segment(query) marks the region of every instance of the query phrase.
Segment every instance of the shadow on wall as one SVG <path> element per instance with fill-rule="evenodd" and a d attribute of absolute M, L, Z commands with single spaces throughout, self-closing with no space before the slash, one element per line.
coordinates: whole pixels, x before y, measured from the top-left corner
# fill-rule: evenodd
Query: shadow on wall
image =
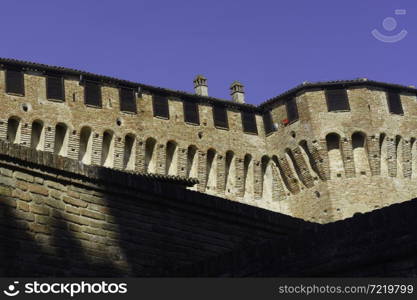
<path fill-rule="evenodd" d="M 279 220 L 265 221 L 277 214 L 242 204 L 233 203 L 227 200 L 187 190 L 181 185 L 149 179 L 131 178 L 140 181 L 140 186 L 146 189 L 133 195 L 124 193 L 122 186 L 102 185 L 101 196 L 94 196 L 95 191 L 80 186 L 75 188 L 90 198 L 89 206 L 103 208 L 100 221 L 84 217 L 84 213 L 69 214 L 69 209 L 76 210 L 69 205 L 53 198 L 50 189 L 47 197 L 21 192 L 31 198 L 31 202 L 25 202 L 23 196 L 12 196 L 15 188 L 12 178 L 1 174 L 0 179 L 0 237 L 2 241 L 0 251 L 0 276 L 11 277 L 69 277 L 73 276 L 106 277 L 139 276 L 143 277 L 160 276 L 175 276 L 175 271 L 178 267 L 209 259 L 236 249 L 249 247 L 266 240 L 286 238 L 290 234 L 300 229 L 306 222 L 282 215 L 278 216 Z M 112 178 L 118 172 L 107 168 L 93 168 L 100 178 Z M 41 188 L 46 184 L 28 183 L 31 189 L 35 187 Z M 37 209 L 45 209 L 47 213 L 33 213 Z M 68 182 L 58 181 L 61 190 Z M 21 176 L 32 174 L 36 177 L 36 172 L 25 174 L 20 171 Z"/>
<path fill-rule="evenodd" d="M 108 214 L 112 216 L 113 229 L 118 231 L 118 255 L 130 269 L 130 276 L 150 277 L 155 276 L 161 277 L 170 276 L 175 276 L 175 270 L 179 267 L 214 257 L 221 253 L 225 253 L 238 248 L 243 248 L 257 243 L 266 238 L 265 233 L 254 228 L 248 228 L 244 225 L 240 228 L 236 228 L 236 224 L 221 215 L 220 211 L 214 212 L 217 217 L 206 216 L 203 211 L 191 206 L 184 210 L 183 203 L 178 207 L 169 203 L 180 197 L 183 189 L 178 186 L 169 184 L 160 184 L 164 197 L 159 193 L 153 194 L 154 187 L 149 186 L 146 195 L 132 197 L 123 194 L 123 199 L 110 190 L 105 191 L 105 202 L 108 208 Z M 209 201 L 204 194 L 183 190 L 189 197 L 193 197 L 192 202 Z M 108 177 L 108 169 L 100 168 L 98 173 L 104 178 Z M 152 197 L 151 201 L 144 200 L 144 198 Z M 255 236 L 257 231 L 260 236 Z M 228 200 L 218 199 L 225 202 Z"/>
<path fill-rule="evenodd" d="M 2 241 L 0 251 L 0 276 L 5 277 L 44 277 L 93 276 L 114 277 L 126 275 L 114 268 L 104 259 L 92 261 L 91 254 L 86 253 L 86 249 L 81 247 L 79 241 L 68 228 L 66 222 L 58 216 L 55 218 L 51 218 L 52 222 L 48 226 L 50 234 L 46 239 L 45 235 L 35 237 L 32 233 L 28 232 L 29 226 L 27 220 L 31 220 L 34 216 L 27 213 L 16 214 L 15 208 L 7 205 L 2 201 L 0 205 L 0 214 L 1 218 L 0 237 Z M 6 202 L 12 203 L 13 202 L 6 199 Z M 32 226 L 36 223 L 30 223 Z M 90 251 L 94 251 L 93 247 Z M 18 217 L 22 218 L 20 221 Z"/>
<path fill-rule="evenodd" d="M 179 266 L 188 265 L 216 257 L 220 254 L 258 244 L 267 240 L 283 240 L 315 224 L 280 214 L 206 194 L 187 190 L 186 186 L 196 184 L 196 180 L 131 174 L 107 168 L 85 165 L 77 161 L 13 144 L 0 142 L 0 243 L 0 276 L 98 276 L 104 277 L 137 276 L 175 276 L 174 272 Z"/>

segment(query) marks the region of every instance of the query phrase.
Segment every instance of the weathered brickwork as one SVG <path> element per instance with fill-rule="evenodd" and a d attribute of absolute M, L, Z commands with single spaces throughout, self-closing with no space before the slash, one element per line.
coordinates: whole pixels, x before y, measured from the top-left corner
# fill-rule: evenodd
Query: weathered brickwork
<path fill-rule="evenodd" d="M 378 206 L 409 199 L 415 196 L 415 188 L 417 152 L 415 143 L 417 128 L 416 89 L 359 79 L 351 81 L 304 84 L 256 107 L 242 103 L 244 94 L 240 84 L 234 86 L 233 100 L 229 101 L 207 97 L 205 78 L 199 78 L 198 95 L 168 90 L 72 70 L 9 60 L 0 59 L 2 65 L 0 71 L 0 139 L 78 160 L 86 164 L 101 165 L 115 169 L 147 173 L 176 175 L 197 178 L 199 183 L 191 189 L 317 222 L 327 222 L 351 216 L 355 213 L 369 211 Z M 349 110 L 329 111 L 325 90 L 331 88 L 346 89 L 349 105 Z M 5 79 L 7 70 L 13 67 L 22 69 L 24 81 L 24 95 L 7 93 Z M 46 79 L 51 73 L 63 77 L 64 101 L 46 99 Z M 85 105 L 85 80 L 98 82 L 101 93 L 101 106 Z M 121 111 L 118 89 L 125 86 L 133 89 L 135 112 Z M 185 121 L 184 104 L 188 101 L 197 103 L 198 124 Z M 168 117 L 155 116 L 153 103 L 157 97 L 166 97 L 168 104 Z M 391 90 L 399 94 L 403 114 L 390 112 L 387 94 Z M 213 114 L 214 107 L 225 107 L 228 129 L 215 124 Z M 245 132 L 242 123 L 243 113 L 254 114 L 256 122 L 251 132 Z M 288 99 L 294 99 L 299 112 L 294 120 L 289 120 L 287 105 Z M 273 130 L 266 133 L 263 115 L 271 113 Z M 232 157 L 232 163 L 227 163 L 226 157 Z M 61 123 L 63 130 L 58 128 Z"/>
<path fill-rule="evenodd" d="M 380 153 L 379 138 L 374 135 L 370 136 L 368 136 L 367 144 L 367 148 L 369 153 L 369 160 L 371 171 L 372 176 L 380 175 L 380 167 L 381 163 L 380 158 Z"/>
<path fill-rule="evenodd" d="M 295 218 L 205 194 L 188 190 L 184 187 L 196 184 L 195 180 L 151 174 L 147 175 L 132 174 L 97 166 L 87 166 L 67 158 L 21 146 L 0 141 L 0 239 L 0 276 L 96 276 L 174 276 L 176 268 L 198 262 L 231 251 L 273 239 L 284 240 L 303 229 L 316 225 Z"/>

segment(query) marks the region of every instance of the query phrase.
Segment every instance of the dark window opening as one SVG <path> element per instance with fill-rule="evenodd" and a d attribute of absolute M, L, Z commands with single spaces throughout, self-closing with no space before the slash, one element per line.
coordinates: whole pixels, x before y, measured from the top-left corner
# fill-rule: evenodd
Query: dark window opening
<path fill-rule="evenodd" d="M 154 117 L 160 117 L 164 118 L 169 119 L 169 110 L 168 99 L 165 97 L 154 95 L 153 98 L 153 113 Z"/>
<path fill-rule="evenodd" d="M 199 125 L 200 123 L 199 116 L 198 107 L 197 103 L 186 101 L 183 102 L 184 116 L 184 121 L 190 123 Z"/>
<path fill-rule="evenodd" d="M 47 76 L 46 84 L 47 92 L 47 99 L 64 100 L 64 82 L 63 77 L 57 76 Z"/>
<path fill-rule="evenodd" d="M 327 149 L 328 151 L 335 150 L 340 150 L 341 145 L 340 144 L 340 136 L 334 133 L 331 133 L 326 136 Z"/>
<path fill-rule="evenodd" d="M 9 93 L 15 94 L 24 95 L 24 73 L 18 70 L 6 70 L 6 92 Z"/>
<path fill-rule="evenodd" d="M 390 113 L 395 114 L 403 115 L 404 113 L 400 97 L 400 94 L 397 92 L 387 92 L 388 105 Z"/>
<path fill-rule="evenodd" d="M 325 92 L 328 111 L 350 111 L 350 107 L 349 103 L 348 96 L 346 89 L 329 89 L 325 91 Z"/>
<path fill-rule="evenodd" d="M 295 97 L 294 98 L 288 99 L 286 103 L 287 117 L 288 122 L 290 123 L 294 121 L 298 120 L 299 116 L 298 114 L 298 110 Z"/>
<path fill-rule="evenodd" d="M 213 115 L 214 123 L 215 127 L 228 128 L 228 122 L 227 111 L 225 107 L 221 107 L 215 106 L 213 108 Z"/>
<path fill-rule="evenodd" d="M 275 131 L 275 128 L 273 122 L 272 117 L 270 112 L 268 112 L 263 115 L 263 120 L 265 132 L 266 135 L 270 134 L 270 133 Z"/>
<path fill-rule="evenodd" d="M 101 91 L 100 85 L 96 82 L 86 81 L 85 86 L 85 104 L 93 106 L 100 107 L 102 106 Z"/>
<path fill-rule="evenodd" d="M 125 88 L 120 88 L 120 109 L 121 111 L 137 113 L 137 110 L 135 98 L 135 92 L 133 89 Z"/>
<path fill-rule="evenodd" d="M 256 118 L 254 113 L 242 112 L 241 113 L 242 123 L 243 127 L 243 131 L 247 133 L 253 133 L 258 134 L 256 122 Z"/>

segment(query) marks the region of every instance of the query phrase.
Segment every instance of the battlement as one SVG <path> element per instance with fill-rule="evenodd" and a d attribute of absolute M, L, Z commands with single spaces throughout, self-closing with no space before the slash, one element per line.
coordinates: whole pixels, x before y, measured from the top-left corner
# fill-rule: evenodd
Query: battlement
<path fill-rule="evenodd" d="M 397 202 L 417 197 L 414 181 L 417 177 L 417 153 L 416 146 L 417 117 L 416 88 L 364 79 L 311 83 L 305 83 L 257 106 L 245 104 L 243 85 L 237 82 L 231 86 L 233 101 L 208 97 L 207 80 L 201 75 L 194 80 L 195 94 L 155 87 L 75 70 L 7 59 L 0 59 L 0 99 L 2 107 L 0 114 L 0 140 L 81 162 L 85 165 L 96 165 L 130 172 L 199 179 L 191 189 L 302 218 L 323 223 L 352 216 L 355 212 L 365 212 Z"/>

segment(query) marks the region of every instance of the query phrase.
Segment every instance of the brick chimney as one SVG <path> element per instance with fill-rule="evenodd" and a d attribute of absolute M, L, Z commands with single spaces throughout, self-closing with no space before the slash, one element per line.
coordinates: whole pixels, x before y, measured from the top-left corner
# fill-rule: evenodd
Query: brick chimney
<path fill-rule="evenodd" d="M 208 89 L 207 80 L 204 76 L 200 75 L 197 75 L 194 80 L 194 85 L 195 93 L 198 95 L 204 96 L 208 96 Z"/>
<path fill-rule="evenodd" d="M 234 81 L 231 86 L 230 88 L 233 101 L 239 103 L 245 103 L 244 88 L 244 87 L 240 82 L 236 81 Z"/>

